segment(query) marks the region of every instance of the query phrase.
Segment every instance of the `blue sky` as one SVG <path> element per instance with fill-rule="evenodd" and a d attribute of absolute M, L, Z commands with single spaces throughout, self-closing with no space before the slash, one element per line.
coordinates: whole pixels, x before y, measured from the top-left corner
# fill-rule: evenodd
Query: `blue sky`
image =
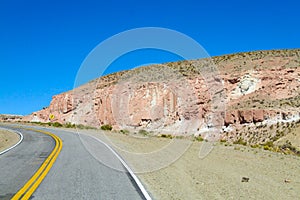
<path fill-rule="evenodd" d="M 72 89 L 76 74 L 81 64 L 90 51 L 107 38 L 126 30 L 141 27 L 162 27 L 172 29 L 183 33 L 191 37 L 201 44 L 211 56 L 246 51 L 291 48 L 300 48 L 300 3 L 295 0 L 275 1 L 271 0 L 231 1 L 192 1 L 188 0 L 182 1 L 135 1 L 131 0 L 125 1 L 97 1 L 87 0 L 83 1 L 45 0 L 0 0 L 0 64 L 1 68 L 0 91 L 0 113 L 23 114 L 28 114 L 49 105 L 53 95 Z M 121 58 L 115 65 L 108 69 L 108 73 L 130 68 L 144 63 L 173 61 L 179 58 L 171 54 L 150 51 L 148 55 L 137 54 L 135 59 L 132 55 L 127 59 Z"/>

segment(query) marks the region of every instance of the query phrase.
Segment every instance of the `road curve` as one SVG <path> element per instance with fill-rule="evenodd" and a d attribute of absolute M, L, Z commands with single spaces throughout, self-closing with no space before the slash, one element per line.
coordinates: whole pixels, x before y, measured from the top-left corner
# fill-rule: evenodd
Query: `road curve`
<path fill-rule="evenodd" d="M 0 156 L 0 199 L 11 199 L 26 183 L 34 174 L 39 168 L 52 151 L 55 145 L 55 143 L 52 137 L 48 135 L 42 133 L 38 133 L 33 131 L 21 129 L 13 129 L 22 132 L 23 137 L 23 141 L 17 146 L 4 154 Z"/>
<path fill-rule="evenodd" d="M 38 132 L 43 133 L 52 137 L 55 141 L 55 146 L 51 153 L 50 154 L 35 173 L 26 183 L 13 197 L 12 200 L 19 200 L 17 199 L 27 200 L 29 199 L 38 187 L 50 170 L 59 154 L 62 148 L 63 144 L 61 139 L 52 133 L 40 130 L 32 129 L 28 129 L 26 130 L 31 130 L 35 132 Z"/>
<path fill-rule="evenodd" d="M 128 172 L 123 172 L 115 170 L 104 165 L 93 157 L 86 149 L 77 134 L 57 129 L 53 129 L 39 128 L 53 133 L 62 139 L 64 146 L 51 169 L 41 184 L 33 194 L 31 199 L 82 199 L 144 199 L 144 197 Z M 36 146 L 25 142 L 31 135 L 25 134 L 29 131 L 22 131 L 24 138 L 22 144 L 11 151 L 10 155 L 16 159 L 11 159 L 9 165 L 16 166 L 13 160 L 18 160 L 22 156 L 17 157 L 15 154 L 21 155 L 23 150 L 18 147 L 26 148 Z M 104 145 L 98 147 L 103 148 L 103 152 L 107 153 L 107 158 L 112 161 L 112 165 L 122 165 L 120 161 L 114 156 L 112 152 L 107 151 L 107 147 Z M 42 137 L 43 139 L 48 138 L 47 144 L 43 147 L 41 152 L 45 152 L 46 145 L 51 153 L 54 144 L 53 139 L 47 137 L 47 136 L 34 133 L 39 136 L 35 139 L 40 140 L 38 137 Z M 0 190 L 0 196 L 3 192 L 3 197 L 7 197 L 13 193 L 13 192 L 6 193 Z M 15 176 L 10 183 L 14 186 L 14 181 L 20 177 Z M 35 152 L 33 157 L 39 154 Z M 0 156 L 0 158 L 0 168 L 2 161 Z M 2 180 L 2 176 L 0 174 L 0 180 Z M 0 181 L 0 183 L 0 189 L 2 186 Z M 18 162 L 19 165 L 23 162 Z M 43 145 L 37 145 L 40 147 Z"/>

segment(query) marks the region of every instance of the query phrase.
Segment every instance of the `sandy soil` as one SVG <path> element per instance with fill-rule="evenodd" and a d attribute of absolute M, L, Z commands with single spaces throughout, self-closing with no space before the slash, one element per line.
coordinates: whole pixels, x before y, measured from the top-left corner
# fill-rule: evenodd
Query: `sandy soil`
<path fill-rule="evenodd" d="M 122 155 L 137 174 L 155 199 L 298 199 L 300 196 L 300 157 L 290 155 L 286 155 L 238 145 L 230 146 L 226 146 L 220 143 L 216 144 L 211 152 L 203 159 L 199 159 L 199 151 L 204 142 L 193 142 L 183 139 L 174 140 L 163 138 L 150 137 L 150 138 L 134 137 L 111 132 L 104 133 L 99 131 L 85 131 L 111 144 Z M 180 156 L 174 163 L 167 159 L 175 155 L 170 151 L 174 151 Z M 249 178 L 249 182 L 241 182 L 243 176 Z M 155 156 L 145 159 L 143 156 L 151 155 L 154 151 Z M 169 149 L 175 142 L 177 144 Z M 156 165 L 157 169 L 153 166 Z"/>
<path fill-rule="evenodd" d="M 281 138 L 277 141 L 276 142 L 275 144 L 284 144 L 286 140 L 290 141 L 293 145 L 294 146 L 298 148 L 299 150 L 300 148 L 300 126 L 298 127 L 297 127 L 290 132 L 286 135 Z"/>
<path fill-rule="evenodd" d="M 19 141 L 19 135 L 16 133 L 0 129 L 0 152 L 6 149 L 15 144 Z"/>

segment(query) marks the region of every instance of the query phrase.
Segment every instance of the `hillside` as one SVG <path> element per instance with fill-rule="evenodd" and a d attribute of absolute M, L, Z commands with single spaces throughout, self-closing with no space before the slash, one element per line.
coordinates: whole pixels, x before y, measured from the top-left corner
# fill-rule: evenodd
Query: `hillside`
<path fill-rule="evenodd" d="M 280 138 L 289 134 L 299 126 L 300 112 L 300 49 L 282 50 L 261 51 L 233 54 L 198 60 L 182 61 L 148 66 L 104 76 L 92 81 L 73 90 L 54 96 L 49 107 L 43 109 L 23 118 L 26 121 L 32 121 L 68 123 L 81 124 L 98 127 L 105 124 L 111 125 L 116 129 L 138 130 L 143 129 L 159 134 L 164 133 L 178 135 L 200 135 L 207 139 L 225 139 L 232 142 L 241 141 L 250 144 L 264 143 L 269 141 L 276 142 Z"/>

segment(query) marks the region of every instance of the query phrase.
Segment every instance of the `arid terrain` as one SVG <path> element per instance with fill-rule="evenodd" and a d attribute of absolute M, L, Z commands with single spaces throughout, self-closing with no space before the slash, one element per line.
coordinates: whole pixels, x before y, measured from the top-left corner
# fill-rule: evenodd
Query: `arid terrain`
<path fill-rule="evenodd" d="M 171 130 L 179 126 L 188 126 L 191 121 L 196 126 L 190 128 L 193 133 L 197 134 L 197 130 L 206 129 L 210 122 L 209 117 L 218 111 L 227 113 L 222 113 L 221 125 L 240 124 L 261 122 L 267 119 L 300 117 L 297 108 L 299 104 L 299 71 L 300 50 L 281 50 L 279 51 L 262 51 L 236 54 L 214 57 L 209 60 L 183 61 L 138 68 L 133 70 L 116 73 L 99 78 L 71 91 L 54 96 L 50 106 L 29 116 L 23 120 L 49 122 L 49 115 L 53 116 L 52 121 L 63 123 L 73 123 L 93 126 L 97 127 L 104 124 L 110 124 L 116 128 L 137 127 L 157 130 L 158 126 L 170 127 Z M 207 72 L 211 68 L 214 72 Z"/>
<path fill-rule="evenodd" d="M 135 131 L 144 130 L 158 134 L 165 134 L 187 136 L 199 136 L 208 140 L 224 140 L 234 143 L 253 145 L 261 145 L 265 144 L 272 149 L 274 144 L 284 145 L 281 138 L 291 134 L 291 130 L 295 127 L 300 118 L 300 49 L 282 50 L 261 51 L 233 54 L 198 60 L 176 62 L 137 68 L 129 71 L 124 71 L 101 77 L 73 90 L 54 96 L 49 106 L 22 118 L 23 121 L 48 123 L 73 124 L 98 127 L 105 125 L 111 126 L 116 130 L 130 130 Z"/>
<path fill-rule="evenodd" d="M 168 151 L 164 147 L 168 146 L 174 139 L 158 137 L 142 137 L 142 135 L 133 135 L 107 131 L 95 130 L 80 130 L 80 132 L 94 136 L 104 141 L 113 146 L 122 157 L 125 158 L 129 165 L 138 172 L 144 169 L 149 169 L 149 163 L 144 156 L 157 151 L 161 153 L 156 156 L 151 158 L 157 164 L 158 168 L 154 170 L 136 174 L 142 180 L 146 187 L 151 193 L 155 199 L 297 199 L 300 195 L 300 157 L 293 155 L 286 155 L 281 153 L 263 150 L 262 148 L 253 148 L 237 144 L 230 145 L 220 142 L 214 143 L 214 148 L 207 156 L 201 159 L 199 157 L 199 151 L 206 142 L 190 141 L 184 153 L 177 158 L 174 162 L 165 163 L 166 158 L 163 152 Z M 185 146 L 187 143 L 187 139 L 175 139 Z M 249 178 L 248 182 L 242 182 L 243 177 Z"/>
<path fill-rule="evenodd" d="M 82 132 L 97 137 L 111 145 L 129 164 L 156 199 L 297 199 L 300 195 L 300 55 L 300 49 L 284 50 L 260 51 L 219 56 L 208 59 L 175 62 L 138 68 L 101 77 L 73 90 L 54 96 L 49 106 L 22 118 L 16 118 L 15 120 L 49 126 L 71 128 L 77 127 Z M 91 126 L 98 130 L 82 130 Z M 203 158 L 199 155 L 208 150 Z M 15 121 L 10 118 L 6 121 Z"/>
<path fill-rule="evenodd" d="M 15 144 L 19 141 L 19 135 L 13 132 L 0 129 L 0 152 L 6 149 Z"/>

